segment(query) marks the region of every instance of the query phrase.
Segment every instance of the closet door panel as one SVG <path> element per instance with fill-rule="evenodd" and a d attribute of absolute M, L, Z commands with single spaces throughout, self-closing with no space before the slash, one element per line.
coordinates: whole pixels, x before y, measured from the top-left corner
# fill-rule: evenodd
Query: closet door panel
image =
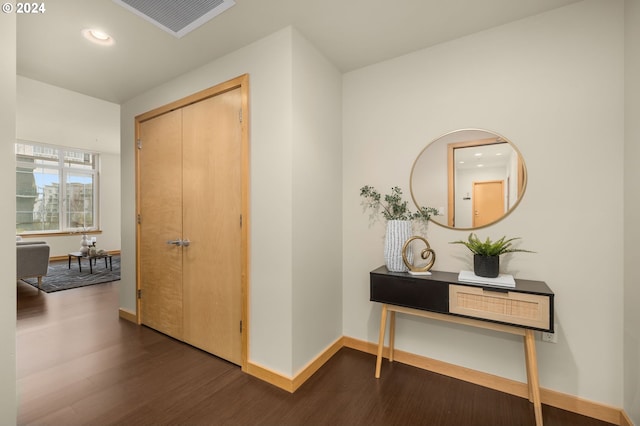
<path fill-rule="evenodd" d="M 184 256 L 183 276 L 184 282 L 184 341 L 236 364 L 241 364 L 241 352 L 242 348 L 240 327 L 242 302 L 241 285 L 241 171 L 241 125 L 240 121 L 241 99 L 240 89 L 235 89 L 201 101 L 183 108 L 183 238 L 190 240 L 190 245 L 183 248 Z"/>
<path fill-rule="evenodd" d="M 179 109 L 140 123 L 139 134 L 142 146 L 138 153 L 139 169 L 138 203 L 140 216 L 139 239 L 139 257 L 141 300 L 141 320 L 143 324 L 178 339 L 183 339 L 182 258 L 182 247 L 166 242 L 182 238 L 182 132 L 181 127 L 182 113 Z"/>

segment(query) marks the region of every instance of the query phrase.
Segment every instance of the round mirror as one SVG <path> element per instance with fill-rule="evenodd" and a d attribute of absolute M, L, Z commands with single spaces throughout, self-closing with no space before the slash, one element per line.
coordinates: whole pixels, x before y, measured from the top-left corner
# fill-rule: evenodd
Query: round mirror
<path fill-rule="evenodd" d="M 524 159 L 513 143 L 500 134 L 480 129 L 463 129 L 448 133 L 434 140 L 423 149 L 415 161 L 411 171 L 410 182 L 410 190 L 412 198 L 417 207 L 433 207 L 438 209 L 439 214 L 431 217 L 432 221 L 441 226 L 457 229 L 477 229 L 497 222 L 510 213 L 518 204 L 522 198 L 525 190 L 527 177 Z"/>

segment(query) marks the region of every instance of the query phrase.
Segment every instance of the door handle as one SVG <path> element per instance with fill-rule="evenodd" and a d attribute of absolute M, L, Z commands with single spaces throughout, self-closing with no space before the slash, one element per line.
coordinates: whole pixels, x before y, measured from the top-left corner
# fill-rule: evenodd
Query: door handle
<path fill-rule="evenodd" d="M 188 240 L 183 240 L 177 239 L 175 240 L 171 240 L 167 241 L 167 244 L 172 245 L 188 247 L 190 245 L 190 241 L 187 239 Z"/>

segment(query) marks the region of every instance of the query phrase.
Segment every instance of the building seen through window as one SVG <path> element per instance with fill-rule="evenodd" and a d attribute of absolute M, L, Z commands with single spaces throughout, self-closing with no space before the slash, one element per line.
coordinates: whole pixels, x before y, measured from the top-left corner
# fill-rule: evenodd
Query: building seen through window
<path fill-rule="evenodd" d="M 58 232 L 66 232 L 98 229 L 98 186 L 99 154 L 76 149 L 20 141 L 16 145 L 16 234 Z"/>

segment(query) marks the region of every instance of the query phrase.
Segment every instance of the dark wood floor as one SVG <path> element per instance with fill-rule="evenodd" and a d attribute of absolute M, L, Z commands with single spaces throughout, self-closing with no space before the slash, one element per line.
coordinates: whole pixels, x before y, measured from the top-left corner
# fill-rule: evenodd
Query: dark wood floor
<path fill-rule="evenodd" d="M 238 367 L 144 327 L 118 319 L 118 282 L 46 294 L 23 283 L 18 283 L 17 368 L 19 403 L 18 424 L 61 425 L 314 425 L 534 425 L 533 408 L 527 400 L 397 363 L 385 364 L 385 374 L 378 381 L 374 377 L 375 356 L 344 348 L 293 395 L 243 373 Z M 606 425 L 602 422 L 543 405 L 545 426 Z"/>

